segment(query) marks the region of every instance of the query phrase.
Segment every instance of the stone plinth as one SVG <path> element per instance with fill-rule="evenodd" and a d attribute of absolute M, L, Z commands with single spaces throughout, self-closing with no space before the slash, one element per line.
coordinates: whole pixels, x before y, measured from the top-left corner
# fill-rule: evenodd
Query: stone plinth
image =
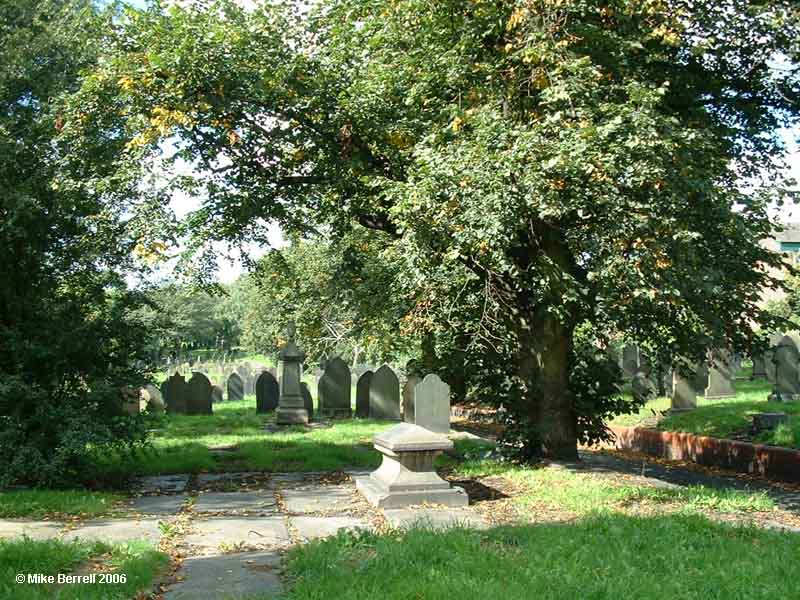
<path fill-rule="evenodd" d="M 374 447 L 384 456 L 381 466 L 369 476 L 355 479 L 357 488 L 372 505 L 382 508 L 400 508 L 423 503 L 434 503 L 452 507 L 468 505 L 468 496 L 463 489 L 451 486 L 436 473 L 433 463 L 436 456 L 453 447 L 453 443 L 446 437 L 409 423 L 402 423 L 374 437 Z"/>

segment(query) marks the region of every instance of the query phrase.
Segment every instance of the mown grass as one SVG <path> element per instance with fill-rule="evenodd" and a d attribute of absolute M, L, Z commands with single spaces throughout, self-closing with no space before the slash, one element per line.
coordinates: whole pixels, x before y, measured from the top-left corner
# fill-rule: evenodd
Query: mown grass
<path fill-rule="evenodd" d="M 366 420 L 335 420 L 331 428 L 308 430 L 300 427 L 288 429 L 280 433 L 265 432 L 265 425 L 272 420 L 272 415 L 260 415 L 255 413 L 255 398 L 251 396 L 241 401 L 215 404 L 213 416 L 168 415 L 163 418 L 161 429 L 153 433 L 152 447 L 140 453 L 131 461 L 124 461 L 118 456 L 98 458 L 106 472 L 120 479 L 120 473 L 132 475 L 237 471 L 310 471 L 335 470 L 347 467 L 373 467 L 379 464 L 380 456 L 370 448 L 374 434 L 393 425 L 393 422 Z M 223 452 L 212 452 L 213 448 L 229 448 Z"/>
<path fill-rule="evenodd" d="M 511 524 L 481 532 L 457 527 L 435 532 L 422 523 L 409 531 L 369 532 L 343 532 L 337 536 L 290 549 L 287 559 L 288 589 L 286 600 L 342 598 L 357 600 L 423 598 L 427 600 L 501 598 L 510 600 L 534 598 L 555 599 L 654 598 L 770 599 L 796 596 L 795 564 L 800 552 L 799 535 L 711 521 L 709 514 L 769 512 L 776 507 L 765 493 L 710 488 L 706 486 L 666 488 L 634 483 L 629 477 L 570 470 L 567 466 L 524 467 L 493 459 L 491 443 L 469 440 L 456 441 L 457 456 L 442 457 L 438 462 L 459 479 L 501 475 L 516 485 L 511 504 L 516 509 Z M 561 522 L 540 522 L 543 506 L 562 514 Z"/>
<path fill-rule="evenodd" d="M 721 513 L 769 512 L 775 509 L 775 502 L 763 491 L 745 491 L 699 485 L 688 487 L 659 487 L 631 484 L 628 478 L 614 478 L 607 473 L 599 474 L 571 470 L 567 467 L 547 466 L 523 466 L 499 461 L 485 456 L 489 445 L 465 440 L 457 447 L 459 458 L 449 457 L 440 460 L 440 465 L 449 469 L 460 478 L 476 478 L 500 475 L 516 484 L 521 490 L 512 502 L 523 512 L 541 504 L 578 515 L 585 515 L 598 512 L 623 511 L 634 506 L 638 508 L 658 508 L 668 504 L 678 511 L 687 512 L 710 511 Z"/>
<path fill-rule="evenodd" d="M 61 541 L 56 539 L 37 541 L 25 538 L 10 540 L 0 540 L 0 597 L 18 600 L 42 600 L 54 598 L 61 600 L 107 600 L 132 598 L 152 587 L 156 577 L 169 563 L 167 555 L 154 549 L 151 544 L 142 541 L 110 545 L 100 542 Z M 75 583 L 53 584 L 42 584 L 16 583 L 15 578 L 18 574 L 40 574 L 56 576 L 60 573 L 68 574 L 76 572 L 83 574 L 106 572 L 114 572 L 125 576 L 125 583 L 108 583 L 80 584 Z"/>
<path fill-rule="evenodd" d="M 772 389 L 772 385 L 764 380 L 739 380 L 735 382 L 737 393 L 735 398 L 711 400 L 698 396 L 698 406 L 695 410 L 668 414 L 670 399 L 662 397 L 654 399 L 634 414 L 617 416 L 610 424 L 626 426 L 651 426 L 664 431 L 677 431 L 722 438 L 728 438 L 745 431 L 750 427 L 753 413 L 768 412 L 785 412 L 789 417 L 789 423 L 755 437 L 753 441 L 782 447 L 800 448 L 800 402 L 778 403 L 771 403 L 766 400 Z"/>
<path fill-rule="evenodd" d="M 644 518 L 611 513 L 594 515 L 576 522 L 499 527 L 485 532 L 454 528 L 442 533 L 422 528 L 380 535 L 369 533 L 342 533 L 336 537 L 293 548 L 288 554 L 288 574 L 292 583 L 285 598 L 295 600 L 330 598 L 401 600 L 408 598 L 478 600 L 489 598 L 517 599 L 540 598 L 553 599 L 672 598 L 761 599 L 797 597 L 796 560 L 787 558 L 800 556 L 800 536 L 748 527 L 737 527 L 714 523 L 698 515 L 684 514 Z"/>
<path fill-rule="evenodd" d="M 80 516 L 84 518 L 90 518 L 108 515 L 116 503 L 125 499 L 122 495 L 106 492 L 99 492 L 83 490 L 33 490 L 15 490 L 0 492 L 0 517 L 4 518 L 21 517 L 36 519 Z"/>

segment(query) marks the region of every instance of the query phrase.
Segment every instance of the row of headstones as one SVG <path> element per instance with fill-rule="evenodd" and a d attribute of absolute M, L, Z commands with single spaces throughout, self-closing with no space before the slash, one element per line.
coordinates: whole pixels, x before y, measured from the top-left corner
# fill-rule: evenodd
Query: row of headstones
<path fill-rule="evenodd" d="M 727 350 L 714 350 L 709 353 L 709 366 L 684 364 L 680 369 L 662 369 L 660 376 L 665 377 L 663 385 L 671 399 L 672 409 L 684 409 L 696 407 L 696 396 L 702 393 L 706 399 L 719 399 L 735 396 L 735 375 L 740 365 L 738 359 Z M 636 346 L 627 346 L 623 349 L 622 364 L 623 373 L 632 377 L 631 386 L 634 397 L 640 400 L 646 401 L 656 397 L 656 389 L 653 379 L 656 374 L 650 362 Z"/>

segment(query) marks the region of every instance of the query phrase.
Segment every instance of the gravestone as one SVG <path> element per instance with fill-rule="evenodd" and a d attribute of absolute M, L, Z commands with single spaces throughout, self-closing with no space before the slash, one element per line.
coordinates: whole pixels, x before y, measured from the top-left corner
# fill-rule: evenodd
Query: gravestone
<path fill-rule="evenodd" d="M 212 392 L 211 397 L 212 403 L 222 402 L 224 393 L 223 389 L 218 385 L 212 385 Z"/>
<path fill-rule="evenodd" d="M 187 411 L 187 402 L 188 388 L 184 378 L 181 374 L 176 373 L 165 382 L 164 396 L 168 413 L 175 414 L 185 414 Z"/>
<path fill-rule="evenodd" d="M 352 415 L 351 402 L 351 376 L 349 367 L 339 356 L 327 361 L 325 370 L 318 382 L 318 395 L 319 411 L 321 415 L 331 417 L 343 417 L 348 418 Z"/>
<path fill-rule="evenodd" d="M 259 376 L 256 382 L 256 396 L 257 404 L 256 408 L 258 413 L 264 413 L 273 411 L 278 407 L 279 391 L 279 386 L 277 381 L 273 375 L 268 371 L 264 371 Z"/>
<path fill-rule="evenodd" d="M 707 365 L 703 364 L 698 364 L 695 368 L 693 380 L 693 386 L 696 391 L 704 391 L 708 384 L 709 370 Z"/>
<path fill-rule="evenodd" d="M 776 354 L 776 348 L 784 336 L 780 333 L 779 333 L 769 335 L 769 347 L 764 356 L 764 366 L 767 380 L 774 384 L 776 381 L 776 366 L 775 362 Z"/>
<path fill-rule="evenodd" d="M 159 414 L 164 413 L 166 408 L 162 393 L 156 387 L 151 384 L 147 384 L 142 390 L 141 395 L 146 404 L 147 409 L 154 413 Z"/>
<path fill-rule="evenodd" d="M 401 420 L 400 409 L 399 382 L 397 377 L 390 367 L 384 363 L 373 375 L 370 382 L 370 395 L 369 399 L 370 407 L 370 418 L 379 419 Z"/>
<path fill-rule="evenodd" d="M 308 419 L 310 422 L 313 416 L 314 409 L 313 400 L 308 384 L 305 382 L 301 382 L 301 391 L 304 409 L 305 409 L 308 415 Z"/>
<path fill-rule="evenodd" d="M 752 370 L 751 379 L 762 379 L 766 377 L 765 361 L 764 354 L 759 355 L 754 355 L 752 358 Z"/>
<path fill-rule="evenodd" d="M 402 390 L 402 405 L 403 421 L 410 423 L 415 423 L 415 402 L 414 404 L 415 390 L 416 386 L 421 382 L 421 378 L 415 375 L 408 375 L 407 379 Z"/>
<path fill-rule="evenodd" d="M 625 377 L 633 377 L 639 369 L 639 352 L 637 347 L 633 345 L 627 345 L 623 348 L 622 359 L 622 369 Z"/>
<path fill-rule="evenodd" d="M 301 385 L 302 369 L 302 364 L 305 359 L 305 354 L 297 345 L 295 341 L 296 329 L 294 323 L 290 322 L 287 327 L 287 336 L 288 340 L 279 353 L 279 404 L 276 410 L 276 424 L 280 425 L 300 423 L 307 424 L 312 416 L 308 409 L 308 403 Z M 310 391 L 307 396 L 310 398 Z"/>
<path fill-rule="evenodd" d="M 656 397 L 656 389 L 654 384 L 648 376 L 642 371 L 640 371 L 634 375 L 631 384 L 633 397 L 638 402 L 646 402 Z"/>
<path fill-rule="evenodd" d="M 359 418 L 369 418 L 370 414 L 369 408 L 370 402 L 370 385 L 373 374 L 372 370 L 366 370 L 359 378 L 356 385 L 356 407 L 355 416 Z"/>
<path fill-rule="evenodd" d="M 735 397 L 736 393 L 733 385 L 733 381 L 735 376 L 735 363 L 732 354 L 726 350 L 719 349 L 711 351 L 710 355 L 708 375 L 708 383 L 705 389 L 705 399 L 718 399 L 722 398 Z"/>
<path fill-rule="evenodd" d="M 256 384 L 257 378 L 256 374 L 249 371 L 247 371 L 243 377 L 243 381 L 244 395 L 254 395 L 256 391 Z"/>
<path fill-rule="evenodd" d="M 227 395 L 229 401 L 242 400 L 244 397 L 244 385 L 241 377 L 236 371 L 228 377 L 227 384 Z"/>
<path fill-rule="evenodd" d="M 771 400 L 783 401 L 792 401 L 800 392 L 800 380 L 798 380 L 798 370 L 800 359 L 800 355 L 793 339 L 788 336 L 784 336 L 779 342 L 775 349 L 773 361 L 775 365 L 775 382 L 773 394 L 770 397 Z"/>
<path fill-rule="evenodd" d="M 674 410 L 685 410 L 697 408 L 697 392 L 694 386 L 695 376 L 685 374 L 680 367 L 676 367 L 673 371 L 673 387 L 671 399 L 671 408 Z"/>
<path fill-rule="evenodd" d="M 208 378 L 203 374 L 199 372 L 194 372 L 188 384 L 187 407 L 187 414 L 198 415 L 209 415 L 213 413 L 212 404 L 212 386 Z"/>
<path fill-rule="evenodd" d="M 435 433 L 447 434 L 450 432 L 450 387 L 435 374 L 428 374 L 415 386 L 413 403 L 415 424 Z"/>

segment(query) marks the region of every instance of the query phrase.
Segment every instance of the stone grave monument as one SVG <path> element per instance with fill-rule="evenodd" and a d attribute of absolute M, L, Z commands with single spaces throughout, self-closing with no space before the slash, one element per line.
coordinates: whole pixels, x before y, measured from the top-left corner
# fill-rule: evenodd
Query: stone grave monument
<path fill-rule="evenodd" d="M 414 412 L 415 424 L 435 433 L 446 434 L 450 433 L 450 387 L 435 374 L 428 374 L 415 386 L 414 401 Z"/>
<path fill-rule="evenodd" d="M 729 351 L 720 349 L 711 351 L 709 357 L 708 382 L 705 392 L 705 399 L 717 399 L 735 397 L 736 394 L 733 383 L 735 374 L 735 365 L 732 354 Z"/>
<path fill-rule="evenodd" d="M 409 374 L 403 387 L 402 392 L 402 405 L 403 421 L 410 423 L 415 423 L 415 404 L 414 399 L 416 386 L 420 383 L 421 380 L 418 376 Z"/>
<path fill-rule="evenodd" d="M 689 365 L 684 365 L 683 367 L 679 366 L 673 369 L 673 386 L 671 400 L 671 410 L 684 410 L 695 409 L 697 406 L 697 390 L 695 387 L 695 378 L 693 369 L 690 373 L 685 372 Z"/>
<path fill-rule="evenodd" d="M 351 385 L 352 381 L 349 367 L 339 356 L 326 361 L 325 369 L 318 383 L 318 394 L 319 412 L 321 416 L 337 418 L 341 417 L 348 418 L 352 416 L 351 401 Z"/>
<path fill-rule="evenodd" d="M 310 416 L 301 385 L 302 369 L 302 364 L 305 358 L 305 353 L 299 348 L 295 342 L 296 329 L 294 323 L 290 322 L 287 327 L 287 334 L 288 340 L 285 346 L 279 351 L 279 404 L 276 410 L 276 423 L 280 425 L 301 423 L 308 424 Z"/>
<path fill-rule="evenodd" d="M 467 494 L 462 488 L 452 487 L 435 472 L 434 459 L 444 451 L 453 448 L 453 442 L 445 436 L 410 423 L 400 423 L 374 437 L 374 448 L 383 455 L 380 467 L 368 476 L 356 478 L 356 487 L 372 505 L 382 508 L 399 508 L 426 503 L 433 503 L 453 507 L 467 506 L 469 501 Z"/>
<path fill-rule="evenodd" d="M 188 384 L 187 407 L 187 414 L 198 415 L 209 415 L 213 413 L 212 404 L 212 386 L 208 378 L 203 374 L 199 372 L 194 372 Z"/>
<path fill-rule="evenodd" d="M 259 376 L 256 382 L 256 413 L 266 413 L 274 410 L 278 407 L 279 391 L 279 386 L 277 381 L 270 371 L 264 371 Z"/>
<path fill-rule="evenodd" d="M 229 401 L 242 400 L 244 397 L 244 384 L 241 376 L 236 371 L 228 377 L 227 384 L 227 395 Z"/>
<path fill-rule="evenodd" d="M 400 411 L 399 381 L 396 375 L 388 365 L 384 364 L 372 375 L 370 383 L 370 393 L 369 402 L 370 418 L 381 419 L 400 420 L 401 416 Z"/>
<path fill-rule="evenodd" d="M 356 384 L 356 405 L 355 416 L 359 418 L 369 418 L 370 414 L 369 405 L 370 407 L 370 387 L 373 371 L 367 369 L 359 378 Z"/>
<path fill-rule="evenodd" d="M 181 374 L 176 373 L 167 380 L 164 390 L 164 395 L 166 403 L 167 412 L 173 414 L 185 414 L 187 410 L 187 404 L 188 388 L 184 378 Z"/>

